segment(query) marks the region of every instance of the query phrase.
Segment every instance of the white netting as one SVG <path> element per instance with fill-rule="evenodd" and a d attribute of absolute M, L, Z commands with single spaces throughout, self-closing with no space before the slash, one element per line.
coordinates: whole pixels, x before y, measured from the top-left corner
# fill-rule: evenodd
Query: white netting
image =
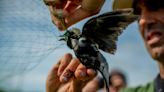
<path fill-rule="evenodd" d="M 51 22 L 49 13 L 48 9 L 44 4 L 42 0 L 0 0 L 0 80 L 7 77 L 27 71 L 31 69 L 41 62 L 48 54 L 58 47 L 61 43 L 58 42 L 56 37 L 57 37 L 55 30 L 54 32 L 54 27 L 52 23 Z"/>

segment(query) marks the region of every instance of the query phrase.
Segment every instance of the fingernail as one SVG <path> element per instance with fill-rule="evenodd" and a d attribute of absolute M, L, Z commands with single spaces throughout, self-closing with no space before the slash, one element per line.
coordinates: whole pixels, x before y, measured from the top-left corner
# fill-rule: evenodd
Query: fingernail
<path fill-rule="evenodd" d="M 74 72 L 70 70 L 66 70 L 63 75 L 63 77 L 65 77 L 69 79 L 70 78 L 73 76 Z"/>
<path fill-rule="evenodd" d="M 62 78 L 63 82 L 67 82 L 68 80 L 68 78 L 66 77 L 64 77 Z"/>
<path fill-rule="evenodd" d="M 86 75 L 86 73 L 82 72 L 80 72 L 80 76 L 83 77 L 87 76 Z"/>

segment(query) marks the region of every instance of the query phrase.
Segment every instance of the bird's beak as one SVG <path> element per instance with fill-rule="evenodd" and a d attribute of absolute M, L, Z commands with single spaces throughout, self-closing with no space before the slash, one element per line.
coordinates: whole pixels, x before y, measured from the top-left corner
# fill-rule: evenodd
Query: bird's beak
<path fill-rule="evenodd" d="M 60 35 L 59 38 L 60 38 L 59 41 L 66 41 L 66 39 L 65 35 Z"/>

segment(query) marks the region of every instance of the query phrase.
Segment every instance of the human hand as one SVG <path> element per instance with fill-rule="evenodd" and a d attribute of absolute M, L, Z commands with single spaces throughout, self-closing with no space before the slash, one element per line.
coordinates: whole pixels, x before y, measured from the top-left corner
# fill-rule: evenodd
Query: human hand
<path fill-rule="evenodd" d="M 96 14 L 99 13 L 100 10 L 105 0 L 44 0 L 46 5 L 50 6 L 49 7 L 49 8 L 51 15 L 52 21 L 59 29 L 60 30 L 64 30 L 70 26 L 76 23 L 81 20 Z M 61 12 L 62 10 L 62 15 L 64 19 L 64 21 L 62 19 L 62 21 L 55 15 L 58 14 L 58 12 Z M 64 24 L 62 23 L 64 22 Z"/>
<path fill-rule="evenodd" d="M 77 58 L 73 58 L 71 54 L 65 54 L 59 61 L 56 65 L 55 63 L 55 65 L 50 72 L 46 81 L 46 92 L 81 92 L 83 88 L 89 81 L 95 77 L 97 73 L 96 72 L 96 71 L 92 69 L 87 69 L 84 65 L 83 66 Z"/>

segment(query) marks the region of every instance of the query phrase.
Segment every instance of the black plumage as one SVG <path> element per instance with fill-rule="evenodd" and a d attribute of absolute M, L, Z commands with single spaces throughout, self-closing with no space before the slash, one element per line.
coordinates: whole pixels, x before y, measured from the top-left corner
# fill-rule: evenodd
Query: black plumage
<path fill-rule="evenodd" d="M 83 64 L 88 68 L 91 68 L 99 71 L 102 75 L 105 81 L 107 91 L 109 91 L 109 79 L 108 64 L 106 60 L 99 50 L 100 49 L 106 52 L 113 54 L 116 50 L 116 42 L 118 38 L 118 37 L 122 32 L 123 28 L 124 29 L 131 23 L 138 18 L 138 16 L 132 14 L 132 10 L 128 9 L 123 9 L 125 10 L 117 10 L 112 12 L 108 12 L 98 16 L 92 18 L 85 23 L 81 33 L 79 29 L 75 28 L 72 29 L 67 31 L 62 37 L 63 37 L 62 40 L 65 40 L 67 43 L 68 47 L 69 47 L 74 50 L 76 56 L 80 61 Z"/>

